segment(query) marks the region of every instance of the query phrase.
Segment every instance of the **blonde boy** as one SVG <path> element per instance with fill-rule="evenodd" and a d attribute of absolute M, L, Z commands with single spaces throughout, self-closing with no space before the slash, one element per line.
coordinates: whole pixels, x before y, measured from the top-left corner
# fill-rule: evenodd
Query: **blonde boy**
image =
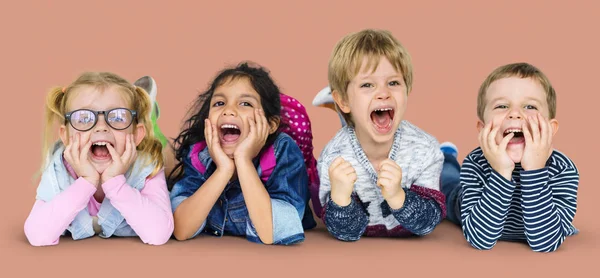
<path fill-rule="evenodd" d="M 335 102 L 347 123 L 324 148 L 318 162 L 321 186 L 319 192 L 320 201 L 324 208 L 322 218 L 328 230 L 335 238 L 345 241 L 356 241 L 362 236 L 405 236 L 430 234 L 445 216 L 445 198 L 438 189 L 443 157 L 436 139 L 403 118 L 412 84 L 412 68 L 410 56 L 406 50 L 388 31 L 364 30 L 346 36 L 336 45 L 329 63 L 329 81 Z"/>

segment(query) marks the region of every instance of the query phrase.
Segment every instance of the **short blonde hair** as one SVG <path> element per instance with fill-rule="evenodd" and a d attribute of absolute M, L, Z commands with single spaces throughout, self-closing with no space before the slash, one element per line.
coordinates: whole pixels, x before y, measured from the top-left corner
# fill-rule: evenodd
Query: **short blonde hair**
<path fill-rule="evenodd" d="M 342 38 L 336 45 L 333 51 L 329 62 L 328 71 L 328 79 L 331 90 L 339 93 L 344 100 L 347 100 L 347 88 L 350 82 L 359 72 L 361 68 L 363 59 L 367 58 L 366 69 L 376 70 L 381 57 L 387 58 L 397 72 L 402 73 L 407 90 L 409 94 L 412 88 L 413 76 L 411 58 L 408 52 L 401 44 L 389 31 L 381 30 L 366 29 L 359 32 L 349 34 Z M 340 112 L 348 124 L 353 125 L 349 114 L 343 113 L 337 107 Z"/>
<path fill-rule="evenodd" d="M 67 112 L 67 104 L 79 87 L 90 86 L 103 90 L 111 86 L 116 86 L 117 88 L 129 102 L 132 109 L 136 110 L 137 114 L 137 122 L 144 124 L 146 131 L 146 135 L 137 147 L 138 152 L 147 153 L 151 158 L 149 162 L 155 163 L 155 168 L 151 176 L 156 174 L 164 167 L 164 160 L 162 152 L 162 145 L 159 140 L 154 137 L 152 122 L 150 118 L 151 107 L 151 100 L 148 93 L 143 89 L 133 85 L 121 77 L 113 73 L 107 72 L 84 72 L 74 82 L 65 87 L 55 87 L 51 89 L 46 98 L 44 142 L 42 153 L 44 160 L 40 172 L 48 165 L 49 152 L 56 136 L 56 125 L 65 124 L 65 114 Z"/>
<path fill-rule="evenodd" d="M 498 67 L 491 73 L 487 77 L 481 85 L 478 93 L 477 106 L 477 114 L 480 120 L 483 121 L 484 115 L 484 111 L 486 107 L 486 94 L 489 87 L 493 82 L 503 78 L 513 77 L 526 78 L 531 78 L 539 82 L 546 94 L 546 98 L 549 110 L 549 115 L 550 119 L 554 119 L 556 115 L 556 93 L 549 80 L 546 75 L 533 65 L 526 63 L 513 63 Z"/>

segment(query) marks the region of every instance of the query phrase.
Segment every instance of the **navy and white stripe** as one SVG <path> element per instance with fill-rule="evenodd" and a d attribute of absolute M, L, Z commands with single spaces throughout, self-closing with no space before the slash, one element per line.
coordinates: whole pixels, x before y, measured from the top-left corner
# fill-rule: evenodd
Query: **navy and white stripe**
<path fill-rule="evenodd" d="M 491 249 L 498 240 L 519 241 L 526 241 L 533 250 L 539 252 L 551 252 L 556 250 L 563 242 L 566 237 L 577 233 L 577 229 L 572 224 L 577 206 L 577 192 L 579 181 L 579 172 L 573 162 L 561 152 L 554 150 L 545 167 L 537 170 L 525 171 L 518 163 L 515 167 L 510 182 L 489 166 L 481 149 L 477 148 L 466 157 L 462 165 L 461 176 L 461 217 L 463 233 L 467 241 L 474 247 L 478 249 Z"/>

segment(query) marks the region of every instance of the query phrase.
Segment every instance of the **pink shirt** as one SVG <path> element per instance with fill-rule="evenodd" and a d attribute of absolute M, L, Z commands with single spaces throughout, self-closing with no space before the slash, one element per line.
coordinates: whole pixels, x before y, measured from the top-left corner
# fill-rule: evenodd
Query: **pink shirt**
<path fill-rule="evenodd" d="M 169 195 L 166 185 L 164 170 L 160 170 L 154 177 L 147 179 L 143 189 L 139 191 L 128 185 L 124 175 L 117 176 L 105 182 L 101 185 L 106 198 L 110 199 L 111 203 L 123 216 L 131 227 L 145 244 L 161 245 L 167 242 L 171 237 L 174 227 Z M 87 206 L 90 216 L 96 216 L 100 208 L 101 204 L 97 202 L 93 196 L 96 191 L 96 187 L 83 178 L 77 178 L 75 182 L 65 190 L 48 202 L 37 199 L 25 223 L 25 234 L 30 243 L 35 246 L 57 245 L 60 237 L 74 219 L 77 214 Z M 65 163 L 70 173 L 75 177 L 74 173 L 70 167 Z"/>
<path fill-rule="evenodd" d="M 97 216 L 101 206 L 101 203 L 96 200 L 92 193 L 92 197 L 90 197 L 90 201 L 88 203 L 88 211 L 91 217 L 92 216 Z M 66 168 L 69 173 L 73 178 L 77 179 L 77 174 L 67 161 L 63 158 L 63 162 Z"/>
<path fill-rule="evenodd" d="M 91 217 L 92 216 L 97 216 L 98 213 L 100 209 L 101 205 L 92 195 L 89 202 L 88 203 L 88 211 Z"/>

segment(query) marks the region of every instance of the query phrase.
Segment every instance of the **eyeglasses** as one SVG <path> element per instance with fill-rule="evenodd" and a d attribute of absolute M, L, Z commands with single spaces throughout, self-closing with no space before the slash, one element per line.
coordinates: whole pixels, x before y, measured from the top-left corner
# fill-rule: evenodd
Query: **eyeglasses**
<path fill-rule="evenodd" d="M 123 130 L 128 128 L 133 122 L 137 115 L 137 112 L 126 108 L 117 108 L 106 111 L 95 111 L 87 109 L 80 109 L 65 114 L 65 122 L 69 122 L 72 127 L 77 130 L 83 132 L 90 130 L 97 124 L 98 118 L 98 114 L 103 114 L 106 122 L 110 127 L 116 130 Z"/>

